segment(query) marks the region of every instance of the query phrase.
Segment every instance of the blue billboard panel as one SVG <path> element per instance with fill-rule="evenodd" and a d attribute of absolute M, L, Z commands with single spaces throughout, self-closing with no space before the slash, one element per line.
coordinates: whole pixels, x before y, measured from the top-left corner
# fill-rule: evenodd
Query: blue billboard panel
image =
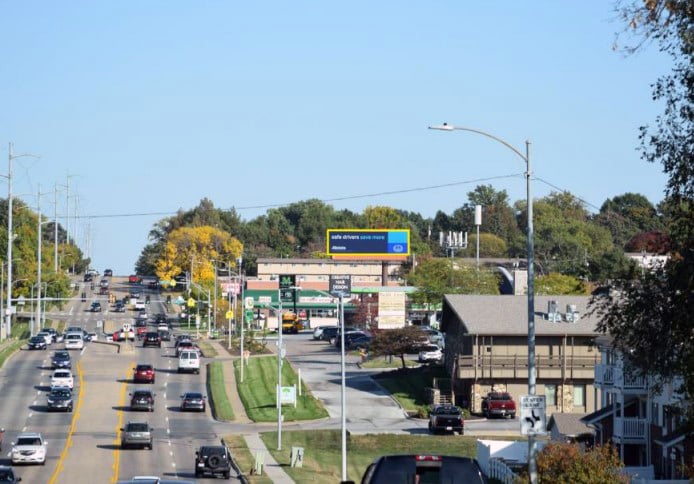
<path fill-rule="evenodd" d="M 327 246 L 326 255 L 358 255 L 381 256 L 410 256 L 410 229 L 328 229 L 326 238 Z"/>

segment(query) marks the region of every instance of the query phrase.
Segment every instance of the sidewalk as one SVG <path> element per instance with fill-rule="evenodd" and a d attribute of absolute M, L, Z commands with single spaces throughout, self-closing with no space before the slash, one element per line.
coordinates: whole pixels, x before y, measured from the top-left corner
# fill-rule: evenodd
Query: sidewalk
<path fill-rule="evenodd" d="M 235 373 L 233 363 L 238 357 L 231 357 L 220 340 L 206 340 L 218 354 L 215 360 L 222 362 L 225 384 L 225 388 L 227 388 L 227 394 L 235 416 L 234 423 L 245 424 L 253 423 L 246 414 L 245 409 L 236 390 L 236 384 Z M 260 451 L 264 456 L 264 462 L 263 473 L 268 477 L 276 484 L 289 484 L 294 482 L 286 473 L 270 453 L 260 437 L 259 433 L 246 433 L 242 435 L 253 457 Z M 250 471 L 247 468 L 243 470 L 246 474 Z"/>

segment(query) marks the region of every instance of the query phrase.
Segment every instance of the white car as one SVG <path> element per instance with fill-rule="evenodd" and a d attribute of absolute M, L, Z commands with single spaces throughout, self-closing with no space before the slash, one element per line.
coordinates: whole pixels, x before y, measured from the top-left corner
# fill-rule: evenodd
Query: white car
<path fill-rule="evenodd" d="M 53 372 L 50 383 L 51 387 L 63 387 L 73 389 L 74 385 L 74 379 L 72 374 L 70 370 L 58 369 Z"/>
<path fill-rule="evenodd" d="M 47 345 L 49 345 L 53 343 L 53 335 L 48 332 L 42 331 L 36 334 L 36 336 L 38 336 L 43 337 Z"/>
<path fill-rule="evenodd" d="M 47 449 L 47 443 L 40 433 L 19 433 L 17 437 L 16 441 L 12 443 L 11 458 L 12 464 L 36 463 L 44 465 L 46 461 Z"/>
<path fill-rule="evenodd" d="M 64 337 L 64 344 L 66 349 L 80 349 L 80 350 L 84 348 L 84 336 L 82 332 L 79 333 L 73 332 L 71 333 L 67 333 Z"/>
<path fill-rule="evenodd" d="M 443 358 L 443 354 L 441 348 L 436 345 L 426 345 L 420 349 L 418 358 L 419 362 L 440 362 Z"/>
<path fill-rule="evenodd" d="M 134 309 L 137 311 L 144 310 L 146 309 L 146 306 L 145 301 L 139 300 L 137 300 L 134 305 Z"/>

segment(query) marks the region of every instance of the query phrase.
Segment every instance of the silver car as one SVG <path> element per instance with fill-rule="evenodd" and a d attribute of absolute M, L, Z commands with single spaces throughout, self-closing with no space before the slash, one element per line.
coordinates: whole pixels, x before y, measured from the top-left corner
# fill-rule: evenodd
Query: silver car
<path fill-rule="evenodd" d="M 147 422 L 128 422 L 125 427 L 120 429 L 121 433 L 121 449 L 132 447 L 138 447 L 150 449 L 151 451 L 153 442 L 152 435 L 152 429 Z"/>

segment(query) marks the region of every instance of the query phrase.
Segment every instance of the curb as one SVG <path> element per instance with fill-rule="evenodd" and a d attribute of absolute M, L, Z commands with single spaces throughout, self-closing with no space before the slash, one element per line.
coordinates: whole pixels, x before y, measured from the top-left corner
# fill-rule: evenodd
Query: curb
<path fill-rule="evenodd" d="M 228 453 L 231 459 L 231 465 L 236 473 L 237 473 L 237 477 L 239 481 L 245 484 L 249 484 L 249 480 L 245 474 L 241 469 L 236 460 L 231 452 Z M 228 447 L 223 437 L 221 440 L 224 446 L 228 448 Z"/>

